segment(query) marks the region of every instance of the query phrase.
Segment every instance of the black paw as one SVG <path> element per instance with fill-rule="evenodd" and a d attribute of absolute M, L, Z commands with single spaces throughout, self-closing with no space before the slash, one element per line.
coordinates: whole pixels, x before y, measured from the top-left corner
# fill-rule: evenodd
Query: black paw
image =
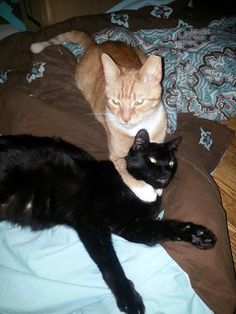
<path fill-rule="evenodd" d="M 192 243 L 195 246 L 200 249 L 210 249 L 214 247 L 217 240 L 215 236 L 212 231 L 201 225 L 197 225 L 192 223 L 185 223 L 185 226 L 181 228 L 180 233 L 176 240 L 180 240 Z"/>
<path fill-rule="evenodd" d="M 145 312 L 145 308 L 141 297 L 136 291 L 133 286 L 132 282 L 130 282 L 131 287 L 127 293 L 117 296 L 117 304 L 121 312 L 124 312 L 128 314 L 144 314 Z"/>

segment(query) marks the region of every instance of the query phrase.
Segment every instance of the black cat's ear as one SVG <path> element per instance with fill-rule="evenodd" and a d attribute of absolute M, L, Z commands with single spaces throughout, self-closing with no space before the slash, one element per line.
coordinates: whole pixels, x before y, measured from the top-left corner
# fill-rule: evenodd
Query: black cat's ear
<path fill-rule="evenodd" d="M 178 136 L 180 137 L 177 137 L 173 139 L 169 142 L 168 143 L 168 148 L 171 150 L 176 150 L 178 146 L 182 140 L 182 136 Z"/>
<path fill-rule="evenodd" d="M 134 150 L 141 150 L 145 149 L 150 142 L 150 140 L 149 135 L 146 129 L 140 129 L 137 133 L 135 137 L 134 142 L 132 148 Z"/>

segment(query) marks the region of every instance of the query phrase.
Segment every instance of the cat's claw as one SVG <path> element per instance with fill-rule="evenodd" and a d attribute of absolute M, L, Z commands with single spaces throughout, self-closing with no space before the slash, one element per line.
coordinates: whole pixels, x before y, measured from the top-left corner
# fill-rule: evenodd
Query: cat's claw
<path fill-rule="evenodd" d="M 201 225 L 197 225 L 193 223 L 186 223 L 184 227 L 181 229 L 181 233 L 177 238 L 176 236 L 176 240 L 180 240 L 184 241 L 189 242 L 195 246 L 200 249 L 204 249 L 204 250 L 213 248 L 214 247 L 217 240 L 215 235 L 214 235 L 212 231 Z"/>
<path fill-rule="evenodd" d="M 141 296 L 133 289 L 133 291 L 132 296 L 120 296 L 118 300 L 117 299 L 117 304 L 121 312 L 123 312 L 127 314 L 144 314 L 145 312 L 145 307 L 142 300 Z"/>

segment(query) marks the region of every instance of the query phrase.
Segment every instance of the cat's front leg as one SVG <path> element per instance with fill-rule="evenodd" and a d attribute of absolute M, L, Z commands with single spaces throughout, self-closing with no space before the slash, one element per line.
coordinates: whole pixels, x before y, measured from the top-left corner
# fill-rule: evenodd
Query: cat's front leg
<path fill-rule="evenodd" d="M 82 241 L 90 256 L 94 261 L 97 265 L 101 272 L 105 281 L 113 293 L 116 299 L 117 305 L 120 311 L 124 312 L 128 314 L 145 314 L 145 308 L 141 296 L 137 292 L 134 287 L 133 283 L 126 277 L 112 244 L 110 231 L 103 228 L 97 224 L 91 225 L 87 224 L 79 224 L 76 229 Z"/>
<path fill-rule="evenodd" d="M 116 233 L 119 235 L 132 242 L 141 243 L 149 245 L 154 245 L 168 241 L 183 241 L 188 242 L 200 249 L 210 249 L 214 247 L 216 242 L 216 238 L 212 231 L 202 225 L 198 225 L 191 222 L 185 222 L 173 220 L 144 220 L 140 221 L 135 221 L 131 224 L 124 226 L 119 230 L 117 228 Z"/>
<path fill-rule="evenodd" d="M 157 195 L 157 191 L 150 185 L 141 180 L 137 180 L 132 176 L 129 174 L 126 168 L 126 162 L 124 158 L 114 158 L 112 160 L 114 164 L 116 169 L 119 173 L 123 181 L 138 198 L 146 202 L 154 202 L 156 199 Z"/>
<path fill-rule="evenodd" d="M 216 238 L 212 231 L 207 228 L 204 226 L 195 224 L 191 222 L 183 222 L 181 226 L 176 230 L 175 240 L 189 242 L 195 246 L 200 249 L 209 249 L 214 247 L 216 242 Z"/>

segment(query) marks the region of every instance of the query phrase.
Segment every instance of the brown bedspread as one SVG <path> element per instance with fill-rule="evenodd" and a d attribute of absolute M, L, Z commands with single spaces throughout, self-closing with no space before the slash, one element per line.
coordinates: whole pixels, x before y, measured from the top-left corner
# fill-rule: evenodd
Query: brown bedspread
<path fill-rule="evenodd" d="M 36 40 L 49 37 L 58 33 L 76 28 L 84 29 L 92 33 L 99 27 L 95 23 L 100 23 L 99 28 L 108 27 L 108 22 L 104 15 L 94 17 L 92 21 L 90 17 L 77 18 L 52 26 L 36 34 L 27 32 L 11 36 L 0 43 L 1 58 L 0 63 L 0 69 L 11 69 L 7 74 L 8 79 L 0 88 L 0 133 L 9 134 L 19 134 L 24 133 L 38 135 L 58 136 L 83 148 L 99 159 L 108 158 L 105 132 L 99 123 L 95 119 L 89 106 L 75 86 L 74 75 L 76 60 L 72 54 L 64 47 L 51 47 L 38 55 L 32 55 L 29 50 L 30 43 Z M 236 284 L 228 236 L 225 211 L 222 206 L 218 190 L 210 174 L 217 164 L 224 153 L 233 136 L 232 132 L 224 126 L 211 121 L 196 118 L 189 114 L 180 114 L 178 118 L 178 128 L 176 134 L 181 134 L 183 139 L 178 152 L 179 165 L 176 178 L 164 194 L 165 217 L 187 220 L 203 224 L 213 230 L 217 236 L 218 240 L 216 247 L 208 251 L 201 251 L 185 243 L 168 243 L 163 246 L 168 252 L 189 275 L 193 287 L 204 301 L 216 313 L 223 314 L 233 314 L 236 306 Z M 43 66 L 43 62 L 47 64 L 43 77 L 39 77 Z M 36 79 L 32 79 L 34 74 L 31 69 L 36 67 Z"/>

